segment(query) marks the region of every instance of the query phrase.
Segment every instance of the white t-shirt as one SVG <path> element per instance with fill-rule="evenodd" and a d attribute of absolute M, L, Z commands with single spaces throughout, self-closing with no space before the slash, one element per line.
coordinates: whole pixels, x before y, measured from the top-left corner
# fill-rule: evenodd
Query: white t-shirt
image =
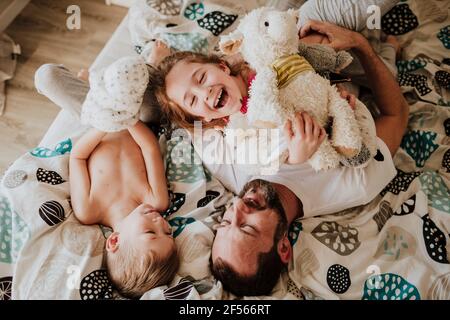
<path fill-rule="evenodd" d="M 228 147 L 221 133 L 216 133 L 213 139 L 207 138 L 208 143 L 203 139 L 202 145 L 194 144 L 195 149 L 202 159 L 204 165 L 210 172 L 217 179 L 228 189 L 237 195 L 245 184 L 253 179 L 258 178 L 283 185 L 289 188 L 303 202 L 304 217 L 308 217 L 333 213 L 370 202 L 395 177 L 396 172 L 390 152 L 386 145 L 381 139 L 377 138 L 379 152 L 375 158 L 370 160 L 364 168 L 351 168 L 342 166 L 325 171 L 315 172 L 308 163 L 297 165 L 282 164 L 278 172 L 273 175 L 266 175 L 252 176 L 245 171 L 245 166 L 227 163 L 217 163 L 217 161 L 211 161 L 210 153 L 224 149 L 226 153 Z M 202 149 L 204 153 L 198 152 Z"/>

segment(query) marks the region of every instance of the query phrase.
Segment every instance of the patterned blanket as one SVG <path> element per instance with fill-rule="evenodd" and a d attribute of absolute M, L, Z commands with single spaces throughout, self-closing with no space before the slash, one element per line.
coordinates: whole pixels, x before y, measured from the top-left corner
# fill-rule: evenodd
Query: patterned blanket
<path fill-rule="evenodd" d="M 281 277 L 270 297 L 257 297 L 263 299 L 450 299 L 450 191 L 450 107 L 449 85 L 450 69 L 448 57 L 450 40 L 449 7 L 442 8 L 443 1 L 402 1 L 381 19 L 384 32 L 399 36 L 403 49 L 403 60 L 398 62 L 399 74 L 398 80 L 410 103 L 411 112 L 408 130 L 394 159 L 399 173 L 371 203 L 331 215 L 294 221 L 289 233 L 295 251 L 288 272 Z M 70 204 L 68 181 L 68 160 L 72 145 L 83 131 L 67 134 L 67 139 L 53 146 L 41 146 L 22 156 L 7 171 L 2 179 L 0 199 L 0 299 L 105 299 L 120 298 L 110 284 L 102 263 L 105 238 L 110 230 L 100 226 L 83 226 L 74 217 Z M 219 222 L 226 204 L 232 195 L 203 168 L 189 141 L 162 130 L 159 135 L 166 159 L 166 173 L 170 183 L 171 207 L 164 214 L 171 226 L 181 255 L 181 267 L 172 284 L 149 290 L 142 299 L 227 299 L 235 297 L 222 290 L 222 286 L 211 277 L 208 265 L 215 224 Z M 190 162 L 179 163 L 179 157 L 188 157 Z"/>

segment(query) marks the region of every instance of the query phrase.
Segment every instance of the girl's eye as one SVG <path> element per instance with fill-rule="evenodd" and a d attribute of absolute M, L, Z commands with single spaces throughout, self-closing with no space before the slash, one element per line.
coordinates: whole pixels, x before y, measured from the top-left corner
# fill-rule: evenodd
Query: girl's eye
<path fill-rule="evenodd" d="M 155 232 L 153 231 L 147 231 L 147 233 L 151 234 L 155 234 Z"/>
<path fill-rule="evenodd" d="M 226 220 L 221 220 L 223 221 L 219 224 L 222 226 L 229 225 L 230 223 L 230 221 Z"/>
<path fill-rule="evenodd" d="M 200 79 L 200 84 L 203 84 L 206 78 L 206 73 L 207 72 L 203 73 Z"/>
<path fill-rule="evenodd" d="M 195 100 L 195 96 L 193 96 L 191 102 L 191 107 L 193 107 Z"/>

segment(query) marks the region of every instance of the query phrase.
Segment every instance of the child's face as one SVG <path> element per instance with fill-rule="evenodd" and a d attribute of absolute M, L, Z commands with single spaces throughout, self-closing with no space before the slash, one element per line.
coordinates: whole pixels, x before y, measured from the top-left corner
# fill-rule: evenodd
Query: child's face
<path fill-rule="evenodd" d="M 147 253 L 151 251 L 159 256 L 164 257 L 174 248 L 174 241 L 171 228 L 167 221 L 156 211 L 147 205 L 140 205 L 124 219 L 118 231 L 120 235 L 119 245 L 120 247 L 120 242 L 127 241 L 132 245 L 137 247 L 138 250 L 143 253 Z"/>
<path fill-rule="evenodd" d="M 241 100 L 246 91 L 238 85 L 238 78 L 230 75 L 230 69 L 224 65 L 208 64 L 182 61 L 178 61 L 166 76 L 166 92 L 167 96 L 187 113 L 200 117 L 206 121 L 226 117 L 239 111 L 241 107 Z"/>

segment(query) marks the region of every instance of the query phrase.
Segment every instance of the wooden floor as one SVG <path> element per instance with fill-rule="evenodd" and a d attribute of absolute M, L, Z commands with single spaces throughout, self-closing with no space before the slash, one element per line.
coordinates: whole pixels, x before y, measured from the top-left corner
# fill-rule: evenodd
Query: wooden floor
<path fill-rule="evenodd" d="M 6 93 L 7 97 L 5 113 L 0 118 L 0 176 L 9 165 L 22 154 L 37 145 L 60 109 L 37 92 L 34 87 L 34 73 L 39 66 L 45 63 L 60 63 L 72 70 L 89 67 L 126 14 L 128 9 L 116 6 L 106 6 L 104 0 L 32 0 L 29 4 L 7 29 L 6 33 L 14 39 L 22 47 L 22 55 L 19 59 L 15 77 L 7 83 Z M 67 30 L 66 25 L 66 20 L 69 15 L 66 12 L 67 6 L 77 4 L 81 10 L 81 30 Z"/>

